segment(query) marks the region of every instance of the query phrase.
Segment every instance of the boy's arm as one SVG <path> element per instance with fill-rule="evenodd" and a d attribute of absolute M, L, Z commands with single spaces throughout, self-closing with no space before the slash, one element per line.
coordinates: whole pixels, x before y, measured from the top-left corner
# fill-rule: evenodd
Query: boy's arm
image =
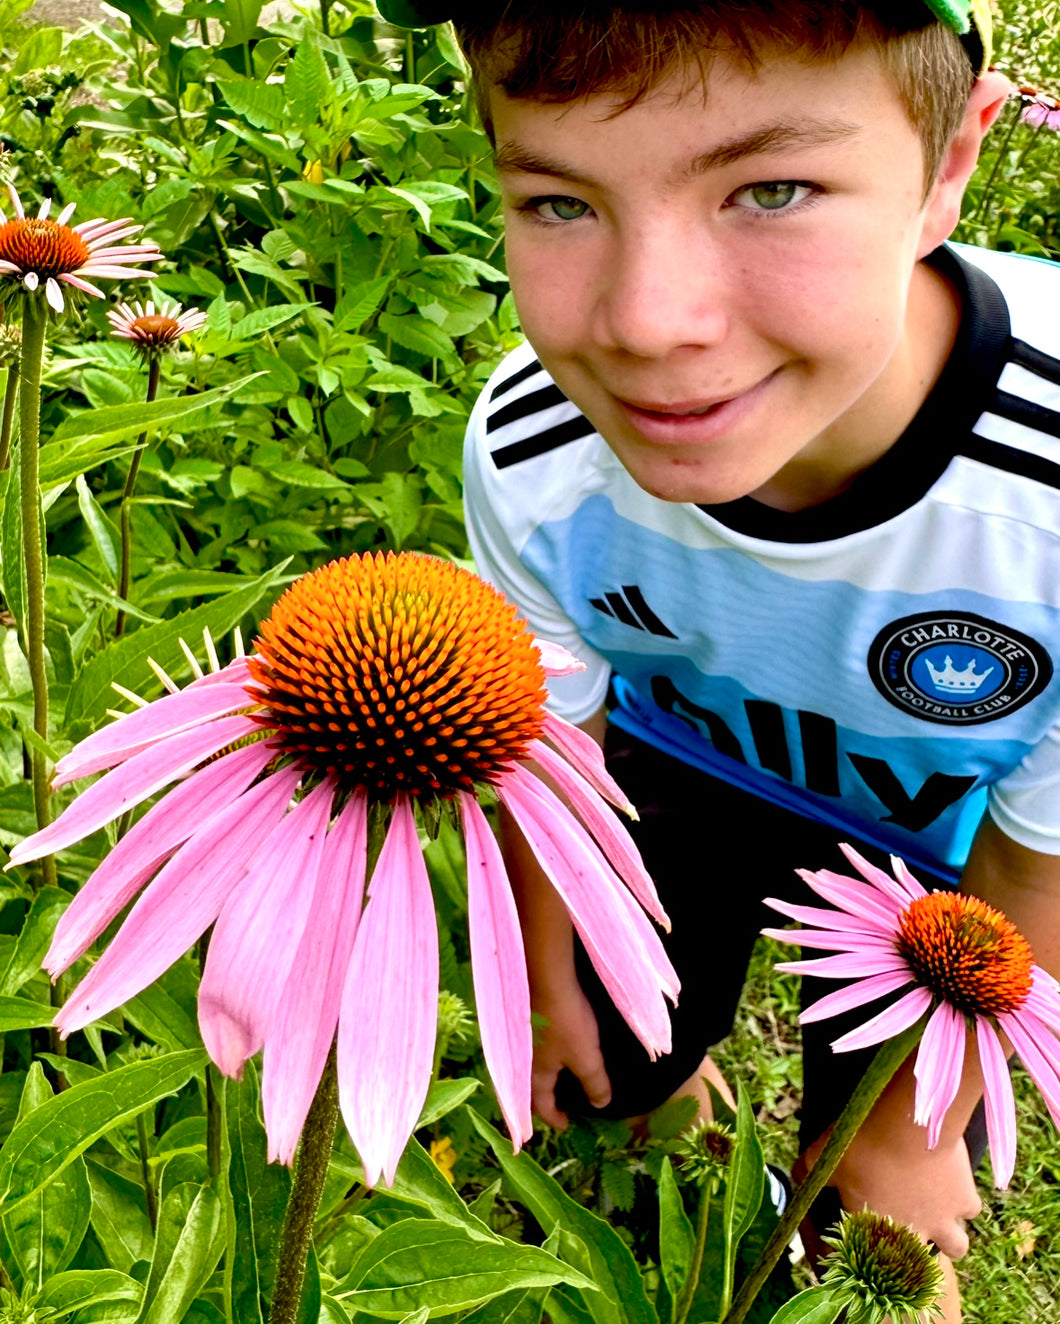
<path fill-rule="evenodd" d="M 566 1067 L 578 1078 L 591 1104 L 598 1107 L 610 1102 L 611 1090 L 600 1048 L 595 1015 L 577 980 L 574 963 L 574 932 L 568 913 L 521 834 L 503 810 L 501 814 L 501 844 L 519 912 L 524 939 L 533 1010 L 547 1019 L 548 1024 L 536 1031 L 532 1075 L 532 1105 L 536 1114 L 549 1124 L 561 1129 L 566 1126 L 568 1118 L 555 1104 L 555 1085 L 560 1070 Z M 602 708 L 579 726 L 602 745 L 606 723 Z"/>
<path fill-rule="evenodd" d="M 911 1060 L 900 1070 L 832 1177 L 847 1208 L 869 1207 L 907 1223 L 951 1258 L 959 1258 L 969 1249 L 964 1220 L 975 1217 L 981 1208 L 962 1136 L 983 1089 L 974 1039 L 969 1041 L 962 1089 L 945 1119 L 938 1148 L 927 1151 L 925 1129 L 913 1123 L 914 1083 Z M 962 878 L 961 891 L 977 896 L 1001 910 L 1031 942 L 1036 962 L 1055 975 L 1060 973 L 1060 856 L 1046 855 L 1021 846 L 1003 833 L 987 815 L 979 830 Z"/>

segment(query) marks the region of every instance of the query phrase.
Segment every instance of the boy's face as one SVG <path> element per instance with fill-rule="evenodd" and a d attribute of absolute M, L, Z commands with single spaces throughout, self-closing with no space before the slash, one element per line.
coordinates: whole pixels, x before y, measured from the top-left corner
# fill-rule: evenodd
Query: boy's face
<path fill-rule="evenodd" d="M 767 60 L 756 73 L 718 56 L 710 66 L 706 99 L 698 83 L 673 83 L 617 115 L 610 96 L 559 106 L 492 94 L 498 166 L 505 202 L 508 265 L 515 299 L 528 338 L 561 388 L 582 409 L 641 487 L 666 500 L 717 503 L 753 493 L 771 504 L 796 509 L 836 493 L 895 440 L 915 413 L 948 351 L 957 321 L 952 298 L 939 277 L 916 262 L 947 236 L 953 217 L 931 196 L 925 206 L 921 143 L 875 55 L 853 48 L 833 62 L 808 64 L 785 56 Z"/>

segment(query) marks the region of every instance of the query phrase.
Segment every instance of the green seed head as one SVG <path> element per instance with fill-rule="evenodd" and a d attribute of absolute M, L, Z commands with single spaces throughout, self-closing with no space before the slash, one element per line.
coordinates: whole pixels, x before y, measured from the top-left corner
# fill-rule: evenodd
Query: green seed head
<path fill-rule="evenodd" d="M 893 1324 L 924 1324 L 942 1313 L 939 1304 L 943 1288 L 943 1274 L 936 1257 L 910 1228 L 870 1211 L 843 1214 L 836 1236 L 823 1238 L 831 1250 L 825 1262 L 827 1267 L 821 1283 L 840 1290 L 849 1297 L 847 1324 L 883 1324 L 889 1317 Z"/>
<path fill-rule="evenodd" d="M 677 1154 L 685 1174 L 692 1183 L 702 1186 L 710 1184 L 715 1186 L 723 1179 L 731 1158 L 734 1142 L 733 1132 L 727 1125 L 711 1121 L 696 1124 L 683 1133 L 678 1143 Z"/>

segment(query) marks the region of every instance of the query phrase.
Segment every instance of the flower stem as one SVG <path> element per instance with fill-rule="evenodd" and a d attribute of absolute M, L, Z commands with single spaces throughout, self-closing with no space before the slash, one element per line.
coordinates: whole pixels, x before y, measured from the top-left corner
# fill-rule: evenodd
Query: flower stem
<path fill-rule="evenodd" d="M 710 1204 L 713 1193 L 712 1183 L 708 1182 L 704 1183 L 700 1191 L 700 1199 L 693 1253 L 686 1281 L 674 1310 L 673 1324 L 685 1324 L 694 1302 L 701 1274 L 706 1244 Z"/>
<path fill-rule="evenodd" d="M 19 375 L 19 365 L 17 361 L 9 367 L 3 405 L 2 420 L 0 424 L 0 471 L 6 470 L 9 466 L 10 452 L 10 443 Z"/>
<path fill-rule="evenodd" d="M 305 1123 L 299 1148 L 291 1192 L 285 1217 L 276 1277 L 268 1324 L 296 1324 L 316 1215 L 324 1186 L 338 1117 L 338 1084 L 335 1047 L 333 1043 L 330 1055 Z"/>
<path fill-rule="evenodd" d="M 132 542 L 131 519 L 131 504 L 147 438 L 146 430 L 139 435 L 136 450 L 133 455 L 123 492 L 120 510 L 121 549 L 118 596 L 127 601 L 130 587 L 130 575 Z M 161 372 L 161 355 L 153 354 L 149 361 L 149 372 L 145 403 L 152 403 L 156 398 Z M 118 609 L 114 633 L 116 638 L 123 634 L 126 616 L 124 610 Z"/>
<path fill-rule="evenodd" d="M 45 624 L 44 575 L 39 487 L 40 402 L 42 369 L 47 313 L 42 295 L 27 294 L 23 302 L 20 397 L 20 492 L 23 561 L 26 579 L 25 639 L 33 696 L 34 715 L 33 728 L 43 741 L 47 742 L 49 709 L 44 640 Z M 41 830 L 51 822 L 47 761 L 42 749 L 34 748 L 31 755 L 33 795 L 37 825 Z M 56 885 L 55 860 L 49 855 L 41 861 L 43 885 Z"/>
<path fill-rule="evenodd" d="M 882 1044 L 834 1125 L 821 1154 L 793 1195 L 776 1228 L 723 1319 L 721 1324 L 741 1324 L 770 1273 L 808 1213 L 813 1202 L 826 1184 L 850 1143 L 868 1116 L 885 1087 L 919 1041 L 927 1019 L 922 1017 L 912 1026 Z"/>
<path fill-rule="evenodd" d="M 149 1160 L 149 1148 L 144 1114 L 140 1112 L 136 1118 L 138 1157 L 140 1161 L 142 1178 L 144 1183 L 146 1208 L 152 1231 L 157 1231 L 157 1199 L 154 1188 Z"/>

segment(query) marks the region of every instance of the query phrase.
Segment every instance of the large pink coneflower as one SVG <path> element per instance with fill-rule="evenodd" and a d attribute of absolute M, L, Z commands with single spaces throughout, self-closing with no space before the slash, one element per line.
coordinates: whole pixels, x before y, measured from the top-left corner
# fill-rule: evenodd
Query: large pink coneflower
<path fill-rule="evenodd" d="M 182 309 L 180 303 L 162 302 L 157 309 L 151 300 L 144 305 L 138 302 L 131 305 L 122 302 L 116 309 L 108 310 L 107 316 L 115 336 L 130 341 L 135 349 L 145 357 L 153 355 L 174 345 L 182 337 L 206 325 L 207 315 L 198 309 Z"/>
<path fill-rule="evenodd" d="M 181 779 L 117 844 L 66 910 L 44 964 L 54 977 L 70 966 L 146 885 L 119 931 L 55 1020 L 64 1035 L 100 1017 L 143 990 L 214 924 L 199 996 L 199 1019 L 206 1048 L 223 1071 L 237 1077 L 249 1056 L 264 1047 L 263 1099 L 270 1156 L 289 1163 L 336 1031 L 341 1109 L 370 1181 L 390 1180 L 417 1120 L 431 1079 L 438 990 L 437 925 L 413 807 L 455 806 L 466 842 L 472 969 L 484 1054 L 515 1145 L 530 1136 L 530 997 L 519 923 L 499 849 L 476 795 L 485 786 L 508 808 L 565 903 L 605 986 L 650 1054 L 669 1051 L 671 1030 L 664 995 L 676 999 L 678 982 L 645 909 L 665 924 L 655 892 L 627 832 L 603 800 L 628 808 L 592 740 L 545 709 L 544 678 L 580 668 L 565 650 L 535 641 L 511 605 L 492 587 L 451 563 L 416 554 L 357 556 L 330 564 L 290 586 L 263 625 L 254 652 L 132 713 L 84 740 L 56 766 L 57 785 L 113 768 L 80 795 L 55 823 L 16 847 L 11 862 L 24 863 L 66 847 Z M 390 820 L 363 904 L 369 831 L 381 814 Z M 577 811 L 577 818 L 525 761 L 538 763 Z"/>
<path fill-rule="evenodd" d="M 837 953 L 824 958 L 778 965 L 778 970 L 854 981 L 815 1003 L 802 1014 L 803 1022 L 818 1021 L 906 989 L 895 1002 L 831 1045 L 837 1052 L 877 1044 L 907 1029 L 931 1012 L 916 1057 L 915 1121 L 926 1128 L 929 1148 L 938 1143 L 945 1114 L 954 1100 L 961 1081 L 968 1030 L 974 1030 L 982 1075 L 989 1147 L 996 1185 L 1005 1189 L 1014 1171 L 1016 1132 L 1013 1093 L 999 1030 L 1007 1036 L 1043 1097 L 1055 1124 L 1060 1125 L 1060 996 L 1056 980 L 1034 963 L 1030 945 L 1001 913 L 975 897 L 946 891 L 927 892 L 898 857 L 893 857 L 894 879 L 844 844 L 843 851 L 863 879 L 827 872 L 798 871 L 811 888 L 836 909 L 809 907 L 767 898 L 768 905 L 809 927 L 802 931 L 764 930 L 768 937 Z"/>
<path fill-rule="evenodd" d="M 1060 132 L 1060 103 L 1056 98 L 1044 93 L 1034 93 L 1025 105 L 1021 115 L 1022 121 L 1036 128 L 1046 128 Z"/>
<path fill-rule="evenodd" d="M 111 221 L 96 219 L 72 227 L 68 225 L 76 204 L 69 204 L 54 220 L 50 219 L 51 199 L 44 199 L 37 217 L 27 217 L 16 189 L 8 185 L 14 216 L 10 218 L 0 209 L 0 276 L 14 277 L 31 293 L 43 285 L 48 304 L 58 313 L 64 310 L 63 284 L 96 297 L 105 297 L 104 292 L 86 278 L 152 277 L 154 273 L 127 264 L 158 261 L 162 256 L 156 244 L 150 242 L 133 245 L 118 242 L 139 233 L 143 227 L 127 218 Z"/>

